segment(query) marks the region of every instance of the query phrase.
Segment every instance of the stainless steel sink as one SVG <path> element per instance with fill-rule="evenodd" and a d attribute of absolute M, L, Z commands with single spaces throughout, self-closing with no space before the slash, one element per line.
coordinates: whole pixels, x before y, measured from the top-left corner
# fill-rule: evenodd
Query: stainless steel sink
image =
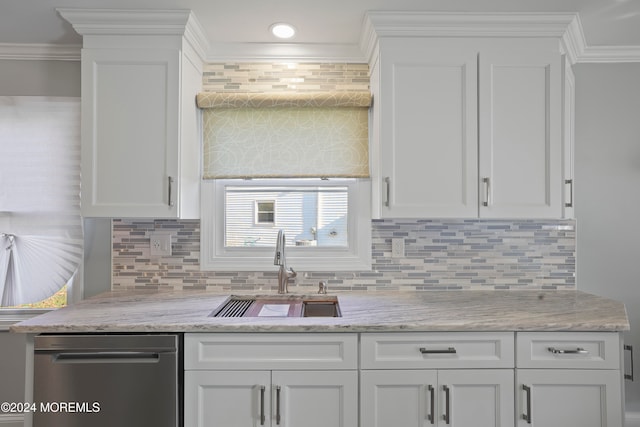
<path fill-rule="evenodd" d="M 211 317 L 342 317 L 337 296 L 315 295 L 264 295 L 252 296 L 232 295 L 210 314 Z"/>
<path fill-rule="evenodd" d="M 302 317 L 341 317 L 340 308 L 336 297 L 335 301 L 315 301 L 311 300 L 303 301 L 303 306 Z"/>

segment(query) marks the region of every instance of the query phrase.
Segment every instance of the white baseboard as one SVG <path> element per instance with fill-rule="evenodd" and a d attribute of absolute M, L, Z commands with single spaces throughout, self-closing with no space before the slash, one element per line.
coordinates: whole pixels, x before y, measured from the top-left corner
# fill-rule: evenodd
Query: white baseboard
<path fill-rule="evenodd" d="M 626 412 L 625 415 L 625 427 L 640 427 L 640 412 Z"/>
<path fill-rule="evenodd" d="M 24 415 L 20 414 L 0 414 L 0 427 L 23 427 L 24 423 Z"/>

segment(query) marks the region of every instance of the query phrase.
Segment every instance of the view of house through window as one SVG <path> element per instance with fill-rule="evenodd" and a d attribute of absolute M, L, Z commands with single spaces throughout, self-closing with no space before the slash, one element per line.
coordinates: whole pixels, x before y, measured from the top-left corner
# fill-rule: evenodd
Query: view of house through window
<path fill-rule="evenodd" d="M 260 224 L 273 225 L 275 222 L 275 199 L 270 201 L 256 201 L 256 224 Z"/>
<path fill-rule="evenodd" d="M 348 247 L 348 186 L 298 186 L 266 187 L 241 185 L 241 186 L 225 186 L 225 247 L 274 247 L 279 229 L 284 229 L 287 245 L 302 247 Z"/>

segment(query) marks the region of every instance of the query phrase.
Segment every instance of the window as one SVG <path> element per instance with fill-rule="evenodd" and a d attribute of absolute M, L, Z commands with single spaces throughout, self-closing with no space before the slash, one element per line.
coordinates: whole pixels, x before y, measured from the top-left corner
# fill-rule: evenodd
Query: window
<path fill-rule="evenodd" d="M 271 225 L 275 225 L 275 200 L 271 200 L 267 201 L 261 200 L 263 201 L 255 201 L 255 209 L 256 213 L 255 218 L 255 224 L 259 225 L 260 224 Z"/>
<path fill-rule="evenodd" d="M 260 271 L 272 269 L 276 237 L 280 229 L 284 230 L 288 249 L 287 260 L 294 269 L 312 271 L 366 270 L 371 268 L 370 182 L 364 179 L 278 179 L 232 180 L 205 180 L 202 189 L 202 214 L 201 265 L 203 270 L 229 270 Z"/>
<path fill-rule="evenodd" d="M 13 308 L 46 307 L 50 308 L 65 305 L 67 298 L 67 288 L 71 291 L 76 279 L 80 280 L 80 274 L 76 274 L 82 261 L 83 249 L 82 219 L 80 213 L 80 99 L 60 97 L 0 97 L 0 225 L 0 305 Z"/>

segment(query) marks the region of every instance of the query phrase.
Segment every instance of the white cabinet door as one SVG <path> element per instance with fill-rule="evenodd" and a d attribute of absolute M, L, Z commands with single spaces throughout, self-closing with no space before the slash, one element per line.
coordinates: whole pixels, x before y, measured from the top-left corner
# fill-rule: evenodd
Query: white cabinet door
<path fill-rule="evenodd" d="M 379 123 L 373 133 L 380 143 L 381 217 L 478 217 L 477 168 L 477 50 L 454 50 L 430 45 L 419 39 L 385 39 L 381 42 L 380 61 L 380 95 L 373 108 L 379 108 Z"/>
<path fill-rule="evenodd" d="M 82 56 L 82 210 L 84 216 L 129 217 L 176 217 L 178 213 L 178 192 L 180 112 L 180 52 L 176 49 L 133 49 L 83 49 Z"/>
<path fill-rule="evenodd" d="M 487 50 L 480 53 L 479 72 L 479 114 L 480 138 L 479 142 L 480 186 L 480 217 L 503 217 L 560 218 L 562 214 L 562 197 L 561 84 L 561 58 L 558 52 L 534 49 L 508 50 Z"/>
<path fill-rule="evenodd" d="M 361 375 L 361 416 L 361 426 L 376 427 L 421 427 L 431 423 L 431 419 L 435 422 L 437 377 L 437 371 L 433 370 L 362 370 Z"/>
<path fill-rule="evenodd" d="M 272 371 L 272 386 L 273 390 L 272 399 L 274 406 L 271 425 L 285 427 L 346 427 L 358 425 L 358 374 L 356 370 L 348 371 Z"/>
<path fill-rule="evenodd" d="M 517 426 L 560 427 L 622 427 L 622 398 L 620 372 L 616 370 L 547 370 L 521 369 L 517 372 Z"/>
<path fill-rule="evenodd" d="M 438 408 L 442 415 L 438 421 L 438 425 L 442 427 L 450 426 L 457 427 L 504 427 L 513 425 L 514 415 L 514 395 L 513 391 L 514 379 L 514 370 L 438 370 L 439 394 L 440 398 Z"/>
<path fill-rule="evenodd" d="M 270 425 L 271 393 L 270 395 L 271 372 L 267 371 L 186 371 L 184 379 L 184 427 L 254 427 Z"/>
<path fill-rule="evenodd" d="M 514 404 L 513 391 L 513 369 L 495 370 L 364 370 L 361 374 L 361 425 L 369 427 L 422 427 L 428 425 L 447 426 L 500 427 L 513 425 Z"/>

